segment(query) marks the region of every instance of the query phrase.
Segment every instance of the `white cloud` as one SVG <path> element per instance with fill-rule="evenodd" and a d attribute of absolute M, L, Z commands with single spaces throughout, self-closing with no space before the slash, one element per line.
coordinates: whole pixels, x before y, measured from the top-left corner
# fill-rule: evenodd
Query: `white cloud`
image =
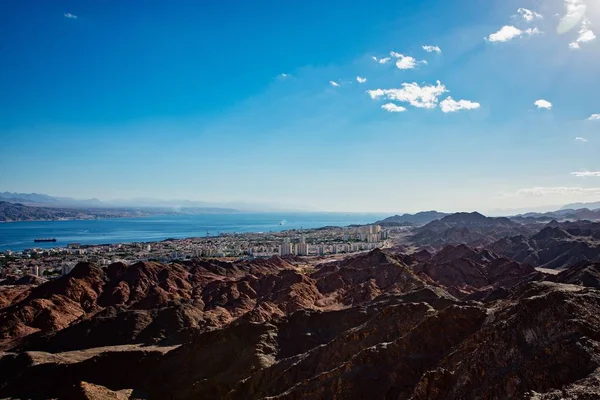
<path fill-rule="evenodd" d="M 367 78 L 362 77 L 358 76 L 356 78 L 357 82 L 362 84 L 363 83 L 367 82 Z"/>
<path fill-rule="evenodd" d="M 382 105 L 381 108 L 389 112 L 402 112 L 406 111 L 406 108 L 401 106 L 399 106 L 393 103 L 389 103 Z"/>
<path fill-rule="evenodd" d="M 504 26 L 498 31 L 489 35 L 486 39 L 491 42 L 506 42 L 515 38 L 520 37 L 524 35 L 533 35 L 541 33 L 537 27 L 524 30 L 519 29 L 513 26 L 507 26 Z"/>
<path fill-rule="evenodd" d="M 569 44 L 570 49 L 579 49 L 581 44 L 589 42 L 597 38 L 594 33 L 589 27 L 590 23 L 589 20 L 584 20 L 579 31 L 579 35 L 577 39 Z"/>
<path fill-rule="evenodd" d="M 389 100 L 393 100 L 403 102 L 408 102 L 413 106 L 419 108 L 435 108 L 438 104 L 438 97 L 449 90 L 439 81 L 437 81 L 436 85 L 427 85 L 421 86 L 415 82 L 411 83 L 403 83 L 402 88 L 396 89 L 379 89 L 366 91 L 372 99 L 384 98 Z"/>
<path fill-rule="evenodd" d="M 593 114 L 587 119 L 590 120 L 600 120 L 600 114 Z"/>
<path fill-rule="evenodd" d="M 282 78 L 286 78 L 290 77 L 290 74 L 285 73 L 281 73 L 280 76 Z"/>
<path fill-rule="evenodd" d="M 600 171 L 580 171 L 576 172 L 572 172 L 571 174 L 577 177 L 600 177 Z"/>
<path fill-rule="evenodd" d="M 530 35 L 534 35 L 539 34 L 542 32 L 536 27 L 532 28 L 529 28 L 524 31 L 525 34 Z"/>
<path fill-rule="evenodd" d="M 423 50 L 424 50 L 429 53 L 435 52 L 439 54 L 441 51 L 440 47 L 431 45 L 424 45 L 422 46 Z"/>
<path fill-rule="evenodd" d="M 405 70 L 412 69 L 416 68 L 419 63 L 426 64 L 428 63 L 425 61 L 417 61 L 414 57 L 408 56 L 393 51 L 389 53 L 393 57 L 398 59 L 396 62 L 396 66 L 398 69 Z"/>
<path fill-rule="evenodd" d="M 584 18 L 586 11 L 586 6 L 583 0 L 565 0 L 566 13 L 561 19 L 558 25 L 557 30 L 558 34 L 563 34 L 571 30 L 576 27 L 579 22 Z"/>
<path fill-rule="evenodd" d="M 442 112 L 446 113 L 450 112 L 454 112 L 462 110 L 471 110 L 480 108 L 480 104 L 476 102 L 472 102 L 467 100 L 462 100 L 456 101 L 449 95 L 445 100 L 441 101 L 440 106 Z"/>
<path fill-rule="evenodd" d="M 518 196 L 533 197 L 555 196 L 568 197 L 595 197 L 600 195 L 600 188 L 565 187 L 534 187 L 530 188 L 519 189 L 515 194 Z"/>
<path fill-rule="evenodd" d="M 537 19 L 542 19 L 543 17 L 541 14 L 525 8 L 519 8 L 517 11 L 517 15 L 513 16 L 516 17 L 520 17 L 527 22 L 531 22 Z"/>
<path fill-rule="evenodd" d="M 498 32 L 488 35 L 490 36 L 486 39 L 491 42 L 505 42 L 521 35 L 523 31 L 513 26 L 503 26 Z"/>
<path fill-rule="evenodd" d="M 71 13 L 65 13 L 64 16 L 65 18 L 72 19 L 77 19 L 79 18 L 75 15 Z"/>
<path fill-rule="evenodd" d="M 335 87 L 339 87 L 340 85 L 340 84 L 334 81 L 329 81 L 330 85 Z"/>
<path fill-rule="evenodd" d="M 384 64 L 390 61 L 390 58 L 388 57 L 383 58 L 379 59 L 377 57 L 373 56 L 372 55 L 372 59 L 380 64 Z"/>
<path fill-rule="evenodd" d="M 576 137 L 575 140 L 581 142 L 587 142 L 588 140 L 586 138 L 580 137 Z"/>
<path fill-rule="evenodd" d="M 542 99 L 540 99 L 536 101 L 535 100 L 534 105 L 539 109 L 552 109 L 552 103 L 549 102 L 549 101 Z"/>
<path fill-rule="evenodd" d="M 400 59 L 396 61 L 396 66 L 397 68 L 402 70 L 413 69 L 416 67 L 416 61 L 413 57 L 407 56 L 408 57 L 403 57 Z"/>

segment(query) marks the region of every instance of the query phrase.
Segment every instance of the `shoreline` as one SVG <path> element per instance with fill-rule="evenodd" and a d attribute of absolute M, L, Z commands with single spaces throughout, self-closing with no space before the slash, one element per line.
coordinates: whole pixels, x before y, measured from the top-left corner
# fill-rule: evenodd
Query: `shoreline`
<path fill-rule="evenodd" d="M 300 231 L 309 232 L 332 229 L 350 229 L 364 225 L 369 225 L 380 219 L 381 214 L 361 213 L 298 213 L 294 215 L 273 213 L 250 213 L 230 215 L 203 214 L 186 215 L 188 214 L 143 216 L 132 218 L 111 218 L 78 220 L 70 219 L 59 220 L 23 221 L 13 221 L 18 223 L 0 225 L 0 235 L 3 239 L 0 245 L 0 251 L 10 250 L 17 252 L 29 249 L 39 249 L 43 251 L 54 249 L 64 249 L 70 244 L 79 244 L 83 246 L 91 246 L 139 243 L 151 244 L 168 240 L 183 240 L 188 239 L 209 240 L 221 237 L 235 237 L 280 235 L 284 232 L 292 233 Z M 34 239 L 39 237 L 57 238 L 57 242 L 43 242 L 35 243 Z M 284 226 L 279 224 L 282 219 L 288 219 Z"/>

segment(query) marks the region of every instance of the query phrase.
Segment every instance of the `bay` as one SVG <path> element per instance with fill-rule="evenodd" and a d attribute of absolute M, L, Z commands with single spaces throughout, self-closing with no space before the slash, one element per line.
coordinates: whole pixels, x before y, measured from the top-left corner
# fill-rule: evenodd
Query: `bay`
<path fill-rule="evenodd" d="M 303 228 L 307 229 L 328 226 L 345 226 L 355 224 L 367 224 L 390 216 L 386 214 L 366 213 L 324 213 L 244 213 L 181 215 L 168 215 L 123 219 L 87 220 L 53 221 L 31 221 L 0 223 L 0 251 L 10 250 L 17 251 L 32 248 L 43 248 L 64 247 L 70 243 L 93 244 L 104 244 L 158 241 L 170 238 L 200 237 L 208 235 L 215 236 L 221 233 L 269 232 Z M 56 238 L 57 242 L 33 243 L 35 238 Z"/>

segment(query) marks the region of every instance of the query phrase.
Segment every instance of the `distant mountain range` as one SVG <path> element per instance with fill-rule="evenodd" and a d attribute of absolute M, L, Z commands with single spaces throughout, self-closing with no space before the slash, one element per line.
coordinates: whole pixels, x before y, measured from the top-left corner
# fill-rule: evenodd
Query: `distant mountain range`
<path fill-rule="evenodd" d="M 598 202 L 580 203 L 574 203 L 568 204 L 560 208 L 560 210 L 566 210 L 570 209 L 574 210 L 586 208 L 591 210 L 595 210 L 600 209 L 600 201 Z"/>
<path fill-rule="evenodd" d="M 58 197 L 35 193 L 22 193 L 0 192 L 0 201 L 4 201 L 12 203 L 18 203 L 30 206 L 55 207 L 98 208 L 109 208 L 113 207 L 124 208 L 145 208 L 168 209 L 172 211 L 186 213 L 255 211 L 257 212 L 278 211 L 291 211 L 290 207 L 286 207 L 275 204 L 265 204 L 242 202 L 212 202 L 185 200 L 168 200 L 145 198 L 123 199 L 110 200 L 102 201 L 96 198 L 82 200 L 65 197 Z M 301 210 L 303 207 L 298 207 L 294 210 Z"/>
<path fill-rule="evenodd" d="M 58 197 L 50 196 L 45 194 L 31 193 L 30 194 L 22 193 L 0 192 L 0 200 L 12 203 L 20 203 L 30 205 L 61 206 L 61 207 L 68 206 L 95 207 L 101 207 L 107 205 L 97 199 L 80 200 L 64 197 Z"/>
<path fill-rule="evenodd" d="M 411 214 L 395 215 L 376 222 L 376 224 L 383 226 L 389 227 L 394 226 L 402 226 L 419 225 L 428 223 L 442 218 L 450 214 L 434 211 L 425 211 L 423 212 L 419 212 L 415 214 Z"/>
<path fill-rule="evenodd" d="M 591 210 L 587 208 L 582 208 L 578 209 L 561 209 L 553 212 L 541 213 L 527 213 L 511 217 L 512 220 L 523 223 L 530 222 L 548 222 L 554 220 L 600 220 L 600 209 L 595 210 Z"/>
<path fill-rule="evenodd" d="M 81 220 L 98 219 L 136 217 L 152 215 L 157 213 L 149 209 L 140 210 L 136 209 L 106 208 L 83 208 L 79 207 L 75 208 L 49 207 L 29 206 L 19 203 L 13 203 L 4 201 L 0 201 L 0 222 L 9 222 L 39 220 Z"/>

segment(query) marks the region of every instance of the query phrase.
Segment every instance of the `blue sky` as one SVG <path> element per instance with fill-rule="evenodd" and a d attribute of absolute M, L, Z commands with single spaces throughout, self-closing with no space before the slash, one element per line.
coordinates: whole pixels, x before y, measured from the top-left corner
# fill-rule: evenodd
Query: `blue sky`
<path fill-rule="evenodd" d="M 600 201 L 600 114 L 600 97 L 600 38 L 600 4 L 587 0 L 341 1 L 133 1 L 21 1 L 0 3 L 0 191 L 35 192 L 79 198 L 121 199 L 138 197 L 168 199 L 260 202 L 322 210 L 411 212 L 426 209 L 483 211 L 560 205 L 574 201 Z"/>

